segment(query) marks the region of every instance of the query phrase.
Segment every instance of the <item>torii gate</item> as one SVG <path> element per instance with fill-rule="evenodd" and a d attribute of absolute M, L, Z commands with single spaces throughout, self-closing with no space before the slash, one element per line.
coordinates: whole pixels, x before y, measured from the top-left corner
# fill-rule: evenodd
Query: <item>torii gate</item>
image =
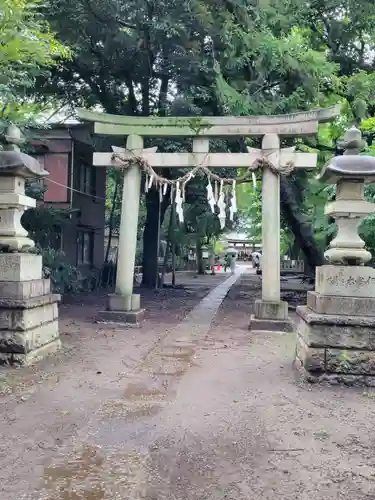
<path fill-rule="evenodd" d="M 125 156 L 143 158 L 151 167 L 186 168 L 200 165 L 212 168 L 248 168 L 257 160 L 265 158 L 278 170 L 290 161 L 295 168 L 314 169 L 317 162 L 317 154 L 295 152 L 293 148 L 280 149 L 280 136 L 316 135 L 319 122 L 327 122 L 339 115 L 339 107 L 286 115 L 250 117 L 186 117 L 182 118 L 158 117 L 138 117 L 120 116 L 88 111 L 83 109 L 77 111 L 79 116 L 84 121 L 94 122 L 94 134 L 127 136 Z M 266 166 L 263 170 L 262 199 L 262 300 L 256 302 L 255 313 L 251 318 L 250 327 L 255 330 L 272 329 L 290 329 L 287 303 L 280 300 L 280 176 Z M 125 169 L 122 204 L 115 294 L 109 296 L 108 310 L 101 313 L 101 318 L 106 322 L 137 323 L 142 320 L 144 311 L 141 307 L 140 296 L 133 294 L 133 278 L 137 239 L 137 231 L 140 195 L 141 170 L 136 164 Z M 233 137 L 263 136 L 262 149 L 248 148 L 248 153 L 209 153 L 209 137 Z M 155 148 L 143 149 L 143 137 L 193 137 L 193 153 L 157 153 Z M 94 153 L 93 165 L 97 167 L 124 167 L 111 153 Z"/>

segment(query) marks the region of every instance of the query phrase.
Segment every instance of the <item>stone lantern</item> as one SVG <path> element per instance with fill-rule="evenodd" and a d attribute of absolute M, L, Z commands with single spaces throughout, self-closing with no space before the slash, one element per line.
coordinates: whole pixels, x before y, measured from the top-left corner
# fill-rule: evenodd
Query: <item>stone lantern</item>
<path fill-rule="evenodd" d="M 360 131 L 353 126 L 345 135 L 342 145 L 345 154 L 334 158 L 323 168 L 319 178 L 321 182 L 336 184 L 336 199 L 325 207 L 325 214 L 335 219 L 338 229 L 336 237 L 332 240 L 324 256 L 329 264 L 317 268 L 315 291 L 308 292 L 307 305 L 297 307 L 299 319 L 297 331 L 296 363 L 310 380 L 333 379 L 345 382 L 375 383 L 375 269 L 366 265 L 371 259 L 371 253 L 365 249 L 365 244 L 358 234 L 359 225 L 364 218 L 375 211 L 375 204 L 369 202 L 364 199 L 364 184 L 375 182 L 375 157 L 359 156 L 364 144 Z"/>
<path fill-rule="evenodd" d="M 335 219 L 338 227 L 337 236 L 333 239 L 325 253 L 326 259 L 333 264 L 354 265 L 362 265 L 371 260 L 371 254 L 364 248 L 365 244 L 358 234 L 358 229 L 362 219 L 375 211 L 375 205 L 364 200 L 364 184 L 375 182 L 375 157 L 359 156 L 359 152 L 364 147 L 360 131 L 353 126 L 346 134 L 342 145 L 345 149 L 344 155 L 333 158 L 329 164 L 324 167 L 319 177 L 321 182 L 336 184 L 336 200 L 328 204 L 325 209 L 325 214 Z"/>
<path fill-rule="evenodd" d="M 19 151 L 19 146 L 23 141 L 19 129 L 11 125 L 5 136 L 6 145 L 0 153 L 0 364 L 27 364 L 51 351 L 55 351 L 60 345 L 58 327 L 58 302 L 61 296 L 50 293 L 50 280 L 42 278 L 42 256 L 30 252 L 35 245 L 21 224 L 21 219 L 25 210 L 36 205 L 35 200 L 25 195 L 25 180 L 29 178 L 40 179 L 48 175 L 37 160 Z"/>

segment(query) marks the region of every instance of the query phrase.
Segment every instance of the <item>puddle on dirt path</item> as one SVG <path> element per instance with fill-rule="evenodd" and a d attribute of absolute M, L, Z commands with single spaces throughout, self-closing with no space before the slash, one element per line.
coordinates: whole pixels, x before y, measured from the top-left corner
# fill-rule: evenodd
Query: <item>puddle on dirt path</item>
<path fill-rule="evenodd" d="M 40 490 L 41 500 L 78 500 L 82 499 L 89 500 L 103 500 L 105 493 L 104 487 L 100 480 L 101 473 L 103 469 L 104 461 L 104 457 L 97 448 L 86 446 L 79 454 L 69 459 L 61 465 L 51 466 L 45 469 L 44 476 L 44 487 Z"/>
<path fill-rule="evenodd" d="M 140 402 L 132 405 L 125 401 L 121 400 L 115 400 L 109 402 L 101 407 L 99 414 L 104 418 L 120 418 L 130 423 L 142 418 L 153 417 L 163 410 L 164 406 L 163 404 L 152 404 L 145 402 Z"/>
<path fill-rule="evenodd" d="M 159 350 L 153 353 L 149 360 L 145 365 L 155 376 L 173 376 L 179 378 L 186 373 L 189 368 L 198 364 L 194 362 L 195 349 L 190 347 L 170 345 L 171 346 L 164 346 Z"/>
<path fill-rule="evenodd" d="M 146 373 L 148 378 L 151 377 L 151 383 L 129 383 L 124 392 L 123 398 L 133 401 L 137 400 L 164 399 L 166 396 L 173 397 L 176 393 L 171 391 L 171 376 L 175 379 L 181 378 L 188 370 L 191 366 L 199 366 L 193 360 L 195 353 L 195 348 L 186 346 L 178 346 L 172 344 L 164 346 L 159 350 L 153 353 L 144 361 L 141 372 Z"/>
<path fill-rule="evenodd" d="M 123 394 L 124 398 L 129 400 L 142 399 L 148 399 L 153 398 L 162 397 L 166 396 L 167 392 L 167 388 L 161 389 L 154 387 L 150 387 L 145 384 L 139 383 L 129 383 L 126 388 Z"/>
<path fill-rule="evenodd" d="M 43 481 L 32 500 L 118 500 L 144 498 L 143 494 L 146 486 L 146 467 L 148 455 L 132 451 L 124 452 L 114 449 L 104 451 L 100 448 L 86 445 L 79 451 L 61 459 L 58 463 L 45 469 Z"/>
<path fill-rule="evenodd" d="M 138 453 L 120 453 L 116 451 L 110 455 L 107 447 L 103 448 L 86 446 L 79 452 L 46 469 L 44 475 L 44 482 L 38 500 L 98 500 L 134 498 L 144 486 L 145 464 L 146 458 Z M 126 424 L 131 424 L 140 419 L 153 417 L 163 410 L 166 400 L 176 395 L 171 389 L 171 383 L 182 377 L 190 367 L 194 365 L 195 347 L 190 345 L 180 345 L 172 343 L 151 354 L 144 362 L 141 370 L 146 376 L 146 381 L 129 383 L 124 391 L 122 399 L 113 400 L 103 405 L 99 411 L 100 417 L 106 421 L 113 419 L 124 419 Z"/>
<path fill-rule="evenodd" d="M 160 357 L 165 358 L 169 358 L 167 357 L 179 359 L 185 361 L 190 361 L 193 356 L 194 356 L 195 352 L 195 348 L 186 346 L 170 345 L 172 346 L 165 346 L 157 353 Z"/>

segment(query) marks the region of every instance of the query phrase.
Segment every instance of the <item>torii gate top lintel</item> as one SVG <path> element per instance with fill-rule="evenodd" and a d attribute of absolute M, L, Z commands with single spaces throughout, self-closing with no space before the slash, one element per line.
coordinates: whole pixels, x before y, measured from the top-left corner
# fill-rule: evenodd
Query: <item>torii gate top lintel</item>
<path fill-rule="evenodd" d="M 94 133 L 100 135 L 125 135 L 135 134 L 146 137 L 168 136 L 173 137 L 192 137 L 196 136 L 207 137 L 244 136 L 261 136 L 272 133 L 284 136 L 316 135 L 318 124 L 331 121 L 340 114 L 340 106 L 336 106 L 328 108 L 318 109 L 307 112 L 301 112 L 282 115 L 239 117 L 230 116 L 212 117 L 202 117 L 198 116 L 186 117 L 156 117 L 130 116 L 116 115 L 79 109 L 78 114 L 79 118 L 84 121 L 94 122 Z"/>

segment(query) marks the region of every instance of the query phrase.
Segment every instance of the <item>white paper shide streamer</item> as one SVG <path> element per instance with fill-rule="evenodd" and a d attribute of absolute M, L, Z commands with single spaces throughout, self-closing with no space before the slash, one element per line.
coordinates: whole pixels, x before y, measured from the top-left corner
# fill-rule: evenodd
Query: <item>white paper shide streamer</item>
<path fill-rule="evenodd" d="M 236 182 L 234 179 L 232 185 L 232 190 L 231 197 L 229 213 L 230 213 L 230 221 L 233 221 L 234 219 L 234 214 L 237 213 L 236 194 Z"/>
<path fill-rule="evenodd" d="M 176 208 L 176 212 L 180 223 L 184 223 L 184 216 L 182 204 L 183 202 L 180 185 L 179 181 L 178 183 L 177 181 L 176 186 L 175 200 Z"/>
<path fill-rule="evenodd" d="M 226 220 L 226 206 L 224 193 L 223 186 L 223 181 L 221 181 L 219 198 L 217 204 L 217 205 L 219 209 L 219 215 L 218 215 L 220 223 L 221 229 L 224 229 Z"/>
<path fill-rule="evenodd" d="M 213 214 L 214 212 L 215 214 L 215 206 L 216 204 L 213 191 L 212 185 L 210 179 L 208 179 L 208 183 L 206 187 L 207 193 L 207 200 Z"/>

